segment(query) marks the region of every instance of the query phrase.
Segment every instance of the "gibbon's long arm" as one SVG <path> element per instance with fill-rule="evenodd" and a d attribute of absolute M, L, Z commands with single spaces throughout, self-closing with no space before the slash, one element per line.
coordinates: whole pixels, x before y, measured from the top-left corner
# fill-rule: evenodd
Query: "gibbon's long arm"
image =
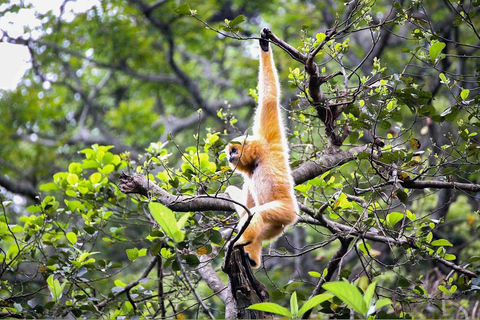
<path fill-rule="evenodd" d="M 256 112 L 253 130 L 255 135 L 260 135 L 269 143 L 281 142 L 282 138 L 281 125 L 281 118 L 279 104 L 280 89 L 277 72 L 274 62 L 271 48 L 268 41 L 261 40 L 259 82 L 259 91 L 257 112 Z M 270 31 L 269 29 L 263 29 L 261 35 L 263 39 L 268 39 Z"/>

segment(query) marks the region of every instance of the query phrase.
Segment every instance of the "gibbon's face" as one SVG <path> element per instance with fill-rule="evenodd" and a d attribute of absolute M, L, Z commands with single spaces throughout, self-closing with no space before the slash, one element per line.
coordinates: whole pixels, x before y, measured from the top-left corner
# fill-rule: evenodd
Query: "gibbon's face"
<path fill-rule="evenodd" d="M 248 158 L 245 153 L 248 149 L 249 141 L 243 136 L 235 139 L 229 143 L 225 151 L 229 164 L 232 169 L 236 169 L 243 172 L 249 172 L 248 168 L 249 166 L 246 162 Z"/>

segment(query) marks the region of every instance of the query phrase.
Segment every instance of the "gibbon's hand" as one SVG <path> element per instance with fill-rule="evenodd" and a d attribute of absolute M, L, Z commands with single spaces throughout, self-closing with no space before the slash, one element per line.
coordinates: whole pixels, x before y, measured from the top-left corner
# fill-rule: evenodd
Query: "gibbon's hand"
<path fill-rule="evenodd" d="M 265 41 L 268 40 L 271 33 L 270 29 L 268 28 L 263 28 L 261 31 L 261 38 L 265 40 L 259 40 L 260 45 L 261 49 L 265 52 L 268 52 L 269 50 L 269 41 Z"/>

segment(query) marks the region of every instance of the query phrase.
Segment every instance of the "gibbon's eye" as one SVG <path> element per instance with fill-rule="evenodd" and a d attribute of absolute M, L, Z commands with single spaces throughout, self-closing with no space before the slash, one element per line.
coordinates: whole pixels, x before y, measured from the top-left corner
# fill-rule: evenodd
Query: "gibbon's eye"
<path fill-rule="evenodd" d="M 238 153 L 238 149 L 236 147 L 232 147 L 234 148 L 231 148 L 230 152 L 231 154 L 234 153 L 236 153 L 234 154 Z"/>

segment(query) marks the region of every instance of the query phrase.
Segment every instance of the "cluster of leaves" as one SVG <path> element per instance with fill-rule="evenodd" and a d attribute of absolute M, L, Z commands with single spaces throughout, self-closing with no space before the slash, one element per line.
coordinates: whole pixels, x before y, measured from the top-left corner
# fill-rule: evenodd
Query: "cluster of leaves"
<path fill-rule="evenodd" d="M 321 305 L 322 307 L 321 313 L 329 313 L 336 314 L 336 318 L 341 314 L 347 317 L 351 314 L 348 308 L 352 309 L 360 316 L 370 319 L 382 318 L 386 317 L 386 313 L 378 314 L 383 307 L 392 305 L 392 301 L 388 298 L 372 299 L 375 293 L 376 283 L 374 282 L 369 285 L 362 296 L 360 288 L 347 282 L 331 282 L 323 285 L 324 289 L 333 294 L 319 294 L 307 300 L 299 310 L 296 292 L 293 293 L 290 300 L 290 310 L 274 303 L 262 303 L 254 304 L 248 308 L 251 309 L 263 311 L 281 315 L 291 318 L 297 319 L 301 319 L 306 312 L 315 307 Z M 341 308 L 343 303 L 347 308 Z M 343 310 L 340 312 L 337 310 Z"/>
<path fill-rule="evenodd" d="M 119 190 L 116 184 L 120 173 L 128 168 L 128 162 L 109 151 L 113 146 L 95 146 L 81 151 L 85 157 L 82 162 L 72 162 L 67 171 L 54 174 L 53 181 L 42 185 L 39 190 L 50 193 L 56 191 L 63 195 L 63 204 L 52 195 L 44 197 L 39 205 L 28 206 L 29 215 L 21 216 L 18 224 L 12 224 L 7 216 L 7 209 L 13 202 L 3 201 L 3 215 L 0 221 L 0 239 L 3 245 L 0 254 L 0 260 L 2 277 L 16 274 L 18 268 L 28 267 L 24 274 L 39 280 L 24 286 L 24 290 L 36 292 L 46 288 L 50 291 L 51 299 L 24 299 L 22 303 L 8 301 L 17 301 L 18 284 L 5 281 L 0 282 L 0 291 L 8 304 L 2 307 L 2 312 L 21 313 L 34 317 L 64 315 L 72 312 L 75 316 L 87 316 L 98 313 L 102 306 L 102 299 L 106 301 L 125 291 L 127 284 L 119 279 L 114 281 L 114 286 L 105 285 L 97 290 L 92 286 L 98 283 L 108 284 L 111 277 L 141 258 L 147 255 L 161 259 L 163 268 L 180 272 L 183 263 L 192 268 L 199 267 L 199 255 L 210 254 L 215 247 L 222 246 L 224 242 L 217 226 L 199 231 L 198 218 L 187 212 L 179 215 L 157 202 L 128 197 Z M 216 163 L 211 161 L 208 153 L 194 152 L 191 146 L 184 155 L 180 170 L 160 172 L 156 175 L 159 184 L 166 188 L 187 194 L 193 194 L 199 181 L 225 179 L 226 170 L 216 171 Z M 153 165 L 165 167 L 170 155 L 165 148 L 165 144 L 152 144 L 147 150 L 147 160 L 137 170 L 151 169 Z M 151 281 L 144 279 L 129 290 L 134 298 L 141 297 L 147 301 L 158 295 Z M 136 224 L 149 226 L 150 232 L 142 235 L 131 232 L 124 224 L 127 216 L 139 216 L 147 207 L 151 221 L 141 218 Z M 218 133 L 209 134 L 204 141 L 204 151 L 214 153 L 220 145 Z M 131 302 L 120 302 L 114 316 L 128 315 L 136 311 Z M 147 313 L 154 309 L 150 302 L 138 305 Z M 170 284 L 171 288 L 179 285 L 180 278 L 175 276 Z M 135 237 L 141 244 L 141 248 L 129 244 Z M 113 254 L 122 247 L 124 254 Z M 67 303 L 62 298 L 65 294 L 69 297 Z M 40 285 L 46 280 L 47 286 Z"/>

